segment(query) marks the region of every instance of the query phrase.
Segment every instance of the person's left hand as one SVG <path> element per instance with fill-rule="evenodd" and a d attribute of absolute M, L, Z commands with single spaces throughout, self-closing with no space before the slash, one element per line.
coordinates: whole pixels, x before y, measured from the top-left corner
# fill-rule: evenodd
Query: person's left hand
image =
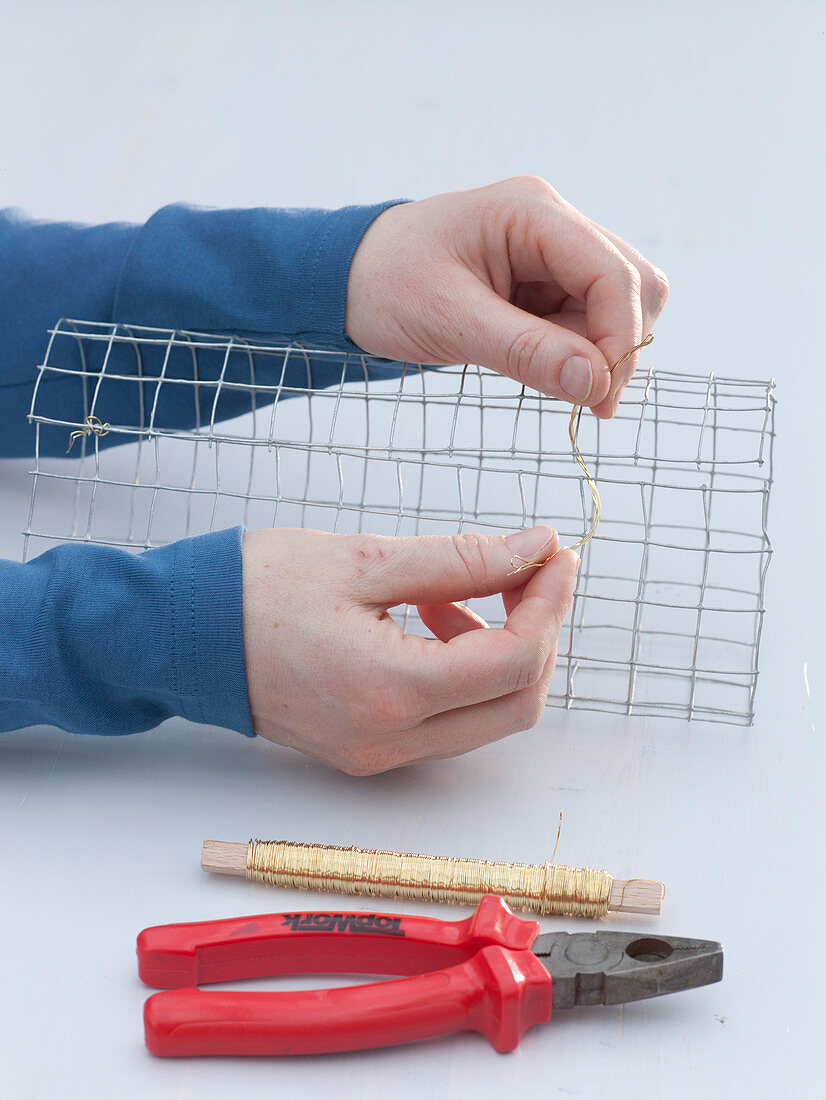
<path fill-rule="evenodd" d="M 284 529 L 246 532 L 243 544 L 243 614 L 248 696 L 256 734 L 292 747 L 351 774 L 369 774 L 417 761 L 456 755 L 534 725 L 542 714 L 555 666 L 559 634 L 573 594 L 578 557 L 570 550 L 559 551 L 556 531 L 542 526 L 506 536 L 466 533 L 449 536 L 382 537 Z M 492 628 L 459 601 L 501 592 L 507 619 L 502 629 Z M 407 603 L 416 605 L 433 638 L 407 633 L 389 616 L 389 609 Z M 545 565 L 520 570 L 520 563 L 545 561 Z"/>
<path fill-rule="evenodd" d="M 635 353 L 611 376 L 611 367 L 650 332 L 669 295 L 666 277 L 627 243 L 581 214 L 541 178 L 520 177 L 481 188 L 443 195 L 386 209 L 370 226 L 355 253 L 348 282 L 345 327 L 347 335 L 368 353 L 392 359 L 440 365 L 473 361 L 537 390 L 591 408 L 598 417 L 610 419 L 637 363 Z"/>

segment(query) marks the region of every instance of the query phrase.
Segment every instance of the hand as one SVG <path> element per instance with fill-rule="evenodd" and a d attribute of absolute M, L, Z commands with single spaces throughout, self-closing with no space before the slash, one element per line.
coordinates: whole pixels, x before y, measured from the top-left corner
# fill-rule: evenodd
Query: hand
<path fill-rule="evenodd" d="M 546 526 L 506 537 L 473 534 L 439 537 L 394 538 L 364 535 L 333 535 L 307 530 L 281 529 L 245 533 L 243 547 L 243 614 L 248 693 L 255 731 L 265 738 L 293 747 L 349 774 L 369 774 L 415 761 L 456 755 L 536 724 L 542 712 L 555 666 L 558 636 L 572 597 L 578 559 L 574 551 L 562 550 L 540 567 L 511 574 L 524 561 L 545 561 L 559 547 L 556 533 Z M 467 608 L 451 602 L 501 592 L 508 618 L 503 629 L 491 629 Z M 434 639 L 404 633 L 387 612 L 399 603 L 416 604 Z"/>
<path fill-rule="evenodd" d="M 631 246 L 578 212 L 542 179 L 521 177 L 473 190 L 451 193 L 387 209 L 368 229 L 355 254 L 347 283 L 346 334 L 368 353 L 399 360 L 436 364 L 476 362 L 537 390 L 591 408 L 600 419 L 613 417 L 622 390 L 633 375 L 638 355 L 631 356 L 612 377 L 609 369 L 652 329 L 668 297 L 668 280 Z"/>

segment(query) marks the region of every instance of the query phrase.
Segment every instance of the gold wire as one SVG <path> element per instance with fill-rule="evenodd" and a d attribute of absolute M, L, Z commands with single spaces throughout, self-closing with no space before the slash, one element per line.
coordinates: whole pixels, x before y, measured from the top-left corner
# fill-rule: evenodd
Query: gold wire
<path fill-rule="evenodd" d="M 554 864 L 555 858 L 558 848 L 560 840 L 563 817 L 563 813 L 561 810 L 559 813 L 558 829 L 555 844 L 549 863 Z"/>
<path fill-rule="evenodd" d="M 615 909 L 622 910 L 626 889 L 629 883 L 652 883 L 661 886 L 660 905 L 665 897 L 666 889 L 665 883 L 660 880 L 656 880 L 634 878 L 624 880 L 619 901 Z"/>
<path fill-rule="evenodd" d="M 250 840 L 247 853 L 247 877 L 250 881 L 296 889 L 329 891 L 338 893 L 466 904 L 474 904 L 485 894 L 499 894 L 514 908 L 544 914 L 602 918 L 608 911 L 612 877 L 604 871 L 545 864 L 533 865 L 438 857 L 345 847 Z"/>
<path fill-rule="evenodd" d="M 569 438 L 574 458 L 581 470 L 593 502 L 593 514 L 591 527 L 587 534 L 566 549 L 576 550 L 586 544 L 596 533 L 602 516 L 602 503 L 596 482 L 589 470 L 578 444 L 578 432 L 583 410 L 582 406 L 574 405 L 571 412 L 568 429 Z M 508 575 L 513 575 L 528 569 L 539 567 L 551 559 L 527 560 L 515 555 L 511 559 L 512 572 Z M 649 333 L 641 342 L 624 353 L 611 368 L 611 373 L 637 351 L 649 345 L 653 340 L 653 334 Z M 518 567 L 513 565 L 517 560 L 521 563 Z M 537 552 L 539 556 L 546 542 Z"/>
<path fill-rule="evenodd" d="M 68 454 L 72 447 L 75 440 L 84 436 L 94 435 L 100 437 L 108 434 L 110 429 L 110 423 L 102 423 L 97 416 L 89 415 L 85 421 L 85 427 L 71 433 L 70 438 L 70 442 L 65 453 Z"/>
<path fill-rule="evenodd" d="M 540 565 L 545 563 L 549 558 L 538 561 L 531 559 L 526 559 L 517 554 L 513 554 L 510 559 L 511 571 L 508 575 L 513 575 L 520 572 L 525 569 L 538 567 Z M 554 536 L 549 537 L 536 552 L 536 555 L 541 555 L 545 547 L 553 540 Z M 515 565 L 516 562 L 520 562 L 520 565 Z"/>

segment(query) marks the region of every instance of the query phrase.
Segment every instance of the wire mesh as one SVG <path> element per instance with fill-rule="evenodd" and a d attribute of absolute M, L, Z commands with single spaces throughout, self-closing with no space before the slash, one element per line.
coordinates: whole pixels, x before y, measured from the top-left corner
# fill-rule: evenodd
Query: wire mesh
<path fill-rule="evenodd" d="M 25 535 L 25 558 L 59 541 L 87 542 L 140 550 L 233 524 L 403 535 L 498 532 L 550 521 L 566 545 L 582 536 L 590 527 L 592 501 L 567 444 L 568 406 L 477 366 L 433 368 L 388 363 L 358 354 L 204 334 L 63 320 L 52 330 L 30 409 L 36 435 L 30 515 Z M 576 593 L 563 633 L 548 705 L 744 724 L 753 721 L 766 574 L 771 554 L 767 525 L 774 432 L 774 384 L 651 369 L 636 373 L 612 422 L 583 416 L 578 443 L 599 485 L 604 512 L 597 536 L 584 547 Z M 491 598 L 472 605 L 494 626 L 503 622 L 501 600 Z M 393 612 L 405 629 L 426 633 L 413 607 Z M 88 418 L 97 417 L 107 434 L 91 434 Z M 84 432 L 66 455 L 71 432 Z"/>

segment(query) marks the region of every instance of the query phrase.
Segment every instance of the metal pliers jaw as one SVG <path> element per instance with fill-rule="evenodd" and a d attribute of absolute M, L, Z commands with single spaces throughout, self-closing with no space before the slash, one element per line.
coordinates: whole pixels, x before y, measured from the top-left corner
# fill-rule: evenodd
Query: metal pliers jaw
<path fill-rule="evenodd" d="M 579 1005 L 616 1005 L 690 989 L 721 981 L 723 968 L 723 950 L 719 942 L 667 936 L 641 936 L 638 932 L 600 931 L 593 933 L 575 933 L 556 932 L 540 935 L 531 948 L 549 972 L 553 982 L 553 1010 L 572 1008 Z"/>
<path fill-rule="evenodd" d="M 144 1009 L 146 1044 L 152 1053 L 163 1056 L 214 1055 L 292 1055 L 366 1049 L 431 1038 L 461 1030 L 479 1030 L 500 1053 L 516 1048 L 525 1030 L 550 1019 L 553 1009 L 585 1004 L 617 1004 L 719 981 L 722 971 L 722 948 L 712 942 L 616 932 L 539 934 L 539 923 L 516 917 L 501 897 L 485 896 L 471 917 L 458 921 L 370 912 L 314 912 L 269 914 L 145 929 L 138 938 L 139 975 L 146 984 L 166 990 L 149 998 Z M 340 988 L 279 992 L 200 991 L 197 985 L 269 975 L 297 973 L 403 975 L 400 979 Z"/>

